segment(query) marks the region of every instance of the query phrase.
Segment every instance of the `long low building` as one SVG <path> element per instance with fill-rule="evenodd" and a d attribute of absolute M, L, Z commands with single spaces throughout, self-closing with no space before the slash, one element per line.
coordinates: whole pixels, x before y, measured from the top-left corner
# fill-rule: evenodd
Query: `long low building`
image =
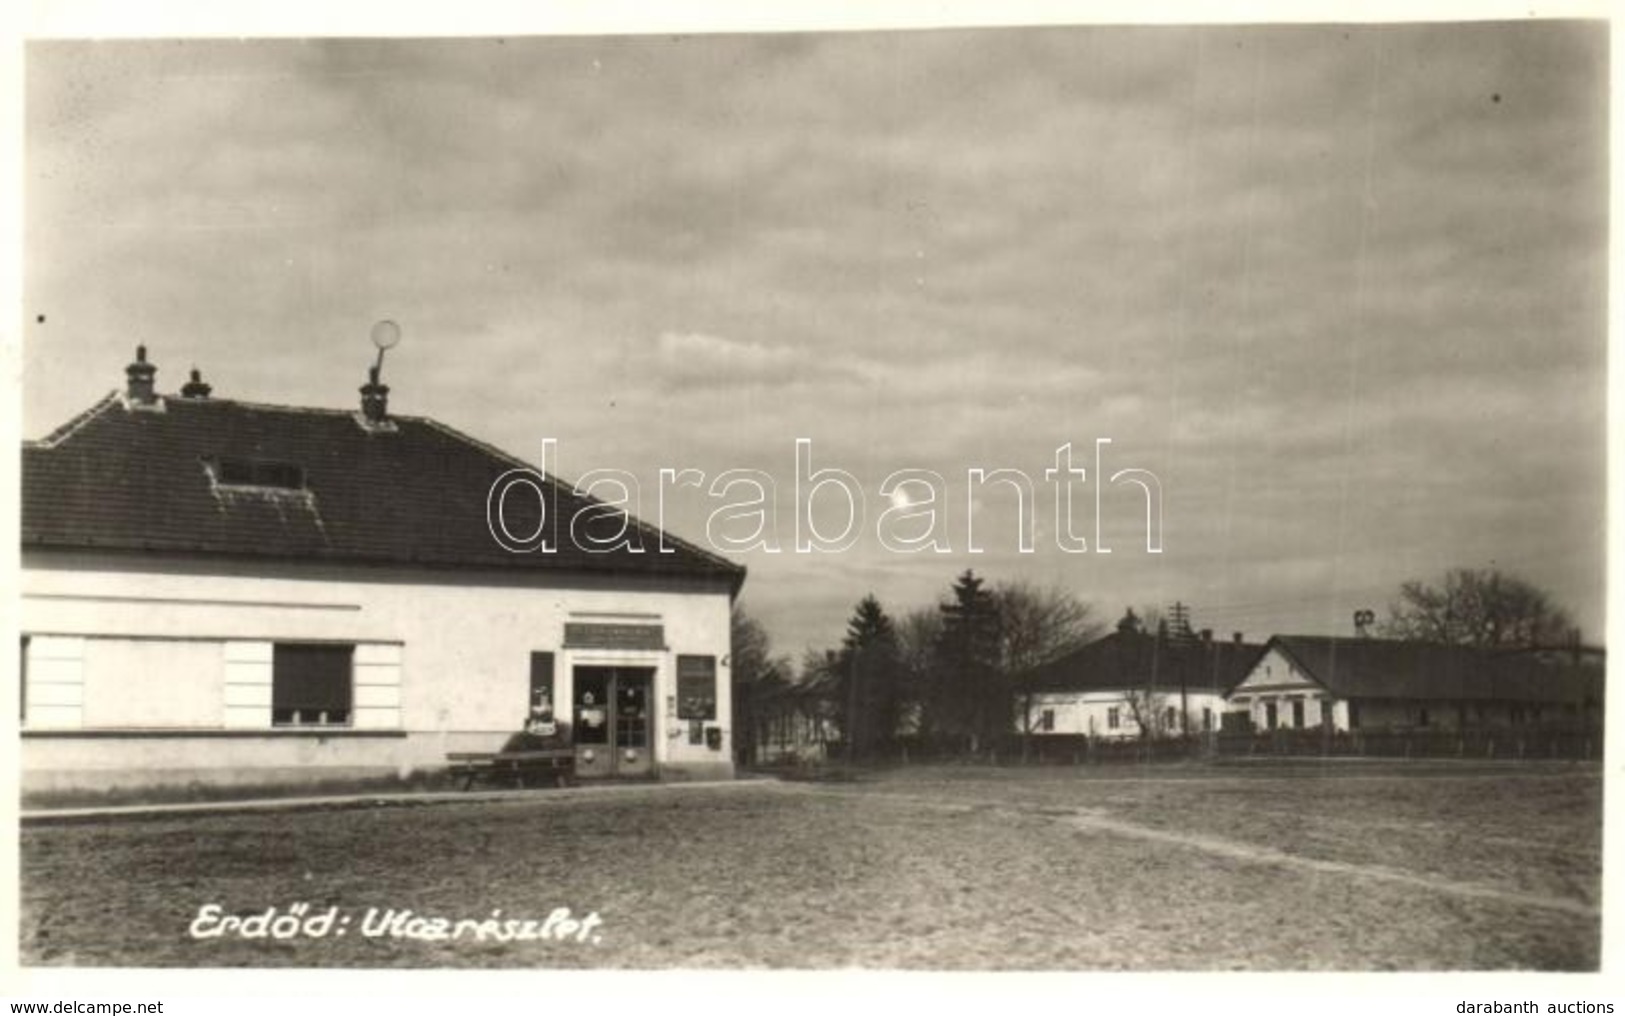
<path fill-rule="evenodd" d="M 1492 650 L 1462 646 L 1358 637 L 1275 636 L 1255 664 L 1227 698 L 1227 712 L 1246 717 L 1245 726 L 1265 730 L 1329 726 L 1338 731 L 1383 728 L 1464 730 L 1477 728 L 1592 723 L 1600 720 L 1604 694 L 1605 663 L 1601 651 L 1576 647 L 1551 650 Z"/>
<path fill-rule="evenodd" d="M 1598 648 L 1496 650 L 1361 637 L 1275 636 L 1262 645 L 1245 642 L 1239 635 L 1228 641 L 1159 638 L 1125 622 L 1113 633 L 1039 667 L 1025 678 L 1016 702 L 1015 730 L 1036 735 L 1083 735 L 1107 740 L 1197 733 L 1222 728 L 1230 731 L 1420 729 L 1456 730 L 1532 726 L 1593 725 L 1600 722 L 1605 690 L 1605 658 Z"/>
<path fill-rule="evenodd" d="M 731 774 L 730 609 L 745 574 L 740 566 L 659 531 L 494 448 L 431 419 L 391 415 L 375 370 L 358 411 L 263 405 L 216 398 L 197 375 L 175 396 L 155 392 L 155 368 L 139 350 L 126 384 L 41 441 L 25 442 L 22 455 L 21 684 L 22 785 L 25 792 L 164 784 L 274 782 L 405 774 L 442 765 L 449 751 L 492 751 L 527 723 L 573 747 L 584 777 L 717 777 Z M 502 506 L 514 533 L 554 532 L 552 548 L 515 554 L 495 538 L 488 515 L 494 484 L 509 473 L 522 479 Z"/>

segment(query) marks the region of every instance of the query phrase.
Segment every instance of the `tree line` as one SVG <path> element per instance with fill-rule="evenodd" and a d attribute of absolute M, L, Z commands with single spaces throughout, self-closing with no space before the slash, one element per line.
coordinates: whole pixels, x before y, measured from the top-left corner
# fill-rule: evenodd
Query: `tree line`
<path fill-rule="evenodd" d="M 855 605 L 839 647 L 807 650 L 798 664 L 773 652 L 765 629 L 736 603 L 733 615 L 732 668 L 735 739 L 750 754 L 758 744 L 773 742 L 832 746 L 854 762 L 891 757 L 907 744 L 927 745 L 937 752 L 978 754 L 1012 733 L 1033 734 L 1036 721 L 1030 677 L 1040 665 L 1094 641 L 1106 631 L 1100 612 L 1064 588 L 1011 580 L 991 584 L 969 569 L 959 575 L 939 601 L 894 616 L 870 593 Z M 1376 632 L 1383 637 L 1497 648 L 1556 645 L 1577 639 L 1568 615 L 1548 594 L 1522 578 L 1497 571 L 1457 568 L 1435 582 L 1405 581 Z M 1130 608 L 1124 620 L 1149 631 L 1168 630 L 1158 608 L 1147 607 L 1138 618 Z M 1172 620 L 1188 630 L 1187 617 Z"/>
<path fill-rule="evenodd" d="M 870 593 L 855 605 L 839 647 L 807 650 L 797 666 L 786 656 L 772 656 L 765 630 L 740 607 L 735 606 L 733 665 L 736 741 L 751 745 L 772 737 L 774 724 L 798 725 L 805 738 L 837 740 L 839 749 L 856 761 L 891 755 L 903 739 L 976 753 L 1011 731 L 1011 702 L 1022 695 L 1021 678 L 1041 663 L 1079 647 L 1099 636 L 1103 628 L 1094 609 L 1064 589 L 1017 581 L 990 584 L 970 570 L 958 576 L 942 601 L 894 616 Z"/>

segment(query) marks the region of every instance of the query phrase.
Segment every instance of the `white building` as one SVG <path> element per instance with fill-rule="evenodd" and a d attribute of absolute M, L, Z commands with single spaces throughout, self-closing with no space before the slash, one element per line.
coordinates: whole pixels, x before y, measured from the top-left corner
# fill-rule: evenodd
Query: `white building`
<path fill-rule="evenodd" d="M 1262 647 L 1243 642 L 1239 634 L 1228 642 L 1214 642 L 1209 635 L 1186 644 L 1144 633 L 1126 622 L 1115 632 L 1045 664 L 1023 680 L 1028 693 L 1017 697 L 1016 730 L 1037 735 L 1080 735 L 1108 739 L 1136 738 L 1147 732 L 1159 737 L 1217 730 L 1226 694 L 1248 672 Z"/>
<path fill-rule="evenodd" d="M 731 774 L 729 615 L 744 569 L 582 496 L 552 477 L 514 486 L 502 508 L 512 532 L 551 531 L 552 552 L 510 553 L 493 538 L 486 511 L 494 481 L 526 464 L 430 419 L 387 415 L 387 388 L 371 379 L 360 412 L 249 404 L 216 398 L 195 374 L 179 395 L 159 396 L 143 349 L 127 370 L 128 384 L 23 452 L 21 714 L 23 790 L 92 789 L 172 783 L 279 782 L 401 774 L 441 766 L 448 751 L 496 750 L 531 715 L 549 715 L 575 751 L 580 776 L 724 777 Z"/>
<path fill-rule="evenodd" d="M 1604 659 L 1601 650 L 1573 647 L 1556 650 L 1491 650 L 1441 644 L 1356 637 L 1274 636 L 1244 679 L 1231 691 L 1227 710 L 1246 717 L 1246 726 L 1259 731 L 1328 727 L 1336 731 L 1380 729 L 1451 730 L 1531 726 L 1578 725 L 1599 720 L 1604 696 Z"/>

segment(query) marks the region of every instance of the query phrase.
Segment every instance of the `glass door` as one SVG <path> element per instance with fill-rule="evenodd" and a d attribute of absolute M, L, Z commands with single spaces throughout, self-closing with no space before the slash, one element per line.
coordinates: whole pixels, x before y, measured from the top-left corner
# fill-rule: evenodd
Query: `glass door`
<path fill-rule="evenodd" d="M 582 666 L 573 670 L 576 770 L 578 777 L 640 776 L 652 773 L 652 703 L 653 668 Z"/>
<path fill-rule="evenodd" d="M 653 771 L 650 740 L 651 719 L 649 705 L 651 695 L 652 671 L 632 669 L 617 669 L 614 682 L 615 690 L 614 724 L 613 739 L 616 757 L 616 774 L 623 776 L 649 775 Z"/>

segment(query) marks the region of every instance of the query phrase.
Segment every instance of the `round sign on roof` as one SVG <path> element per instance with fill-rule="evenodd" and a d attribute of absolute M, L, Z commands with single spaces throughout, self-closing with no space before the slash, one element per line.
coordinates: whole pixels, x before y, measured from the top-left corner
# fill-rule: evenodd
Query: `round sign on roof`
<path fill-rule="evenodd" d="M 379 321 L 371 328 L 371 341 L 380 351 L 391 349 L 400 341 L 401 335 L 400 327 L 394 322 L 388 319 Z"/>

